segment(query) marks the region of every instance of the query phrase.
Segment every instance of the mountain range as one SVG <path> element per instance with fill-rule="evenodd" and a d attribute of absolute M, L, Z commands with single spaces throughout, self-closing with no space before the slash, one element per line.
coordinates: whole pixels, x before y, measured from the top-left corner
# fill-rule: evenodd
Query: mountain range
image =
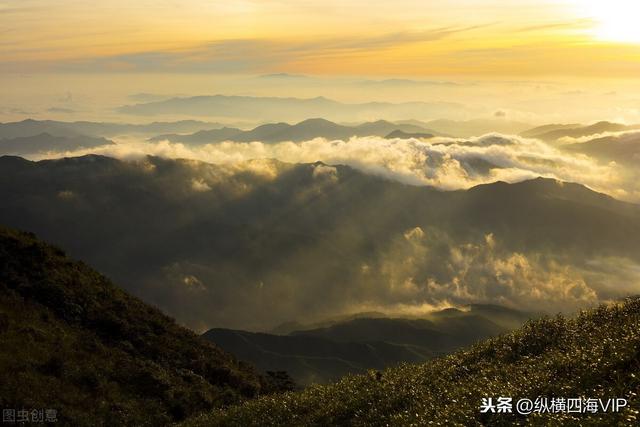
<path fill-rule="evenodd" d="M 166 122 L 156 122 L 145 124 L 136 124 L 82 121 L 72 122 L 66 122 L 50 120 L 39 120 L 28 119 L 18 122 L 0 123 L 0 139 L 11 139 L 23 137 L 31 137 L 42 134 L 47 134 L 57 137 L 111 137 L 134 134 L 151 135 L 170 132 L 192 132 L 223 127 L 223 124 L 190 120 Z"/>
<path fill-rule="evenodd" d="M 307 385 L 334 381 L 347 374 L 363 373 L 370 369 L 382 369 L 404 363 L 416 363 L 449 353 L 478 341 L 516 328 L 535 315 L 490 305 L 471 305 L 464 311 L 452 308 L 434 312 L 420 318 L 409 318 L 367 317 L 363 314 L 349 320 L 331 322 L 323 327 L 299 330 L 279 335 L 216 328 L 203 333 L 204 337 L 240 359 L 250 362 L 264 372 L 273 371 L 287 371 L 298 384 Z"/>
<path fill-rule="evenodd" d="M 401 130 L 395 130 L 385 136 L 385 138 L 390 139 L 429 139 L 435 136 L 433 133 L 419 132 L 408 132 Z"/>
<path fill-rule="evenodd" d="M 176 97 L 165 100 L 122 106 L 117 111 L 123 114 L 141 116 L 172 115 L 226 118 L 260 121 L 283 120 L 299 121 L 311 117 L 322 117 L 334 121 L 359 121 L 366 118 L 387 118 L 392 120 L 418 116 L 422 117 L 429 116 L 434 117 L 457 116 L 465 112 L 466 107 L 461 104 L 446 102 L 408 102 L 404 103 L 372 102 L 356 104 L 349 104 L 322 97 L 308 98 L 235 96 L 214 95 L 210 96 Z"/>
<path fill-rule="evenodd" d="M 48 133 L 41 133 L 41 134 L 30 136 L 0 139 L 0 153 L 10 155 L 24 155 L 38 153 L 45 153 L 49 151 L 53 151 L 60 152 L 76 150 L 84 148 L 91 148 L 113 144 L 113 142 L 107 139 L 99 137 L 89 137 L 82 135 L 54 136 Z"/>
<path fill-rule="evenodd" d="M 625 165 L 636 169 L 640 161 L 640 132 L 631 132 L 614 136 L 607 136 L 599 138 L 595 138 L 586 142 L 569 144 L 563 146 L 563 150 L 585 154 L 600 159 L 605 162 L 614 161 L 622 165 Z"/>
<path fill-rule="evenodd" d="M 490 133 L 500 133 L 510 135 L 514 135 L 531 128 L 531 125 L 526 123 L 502 118 L 491 118 L 487 119 L 457 120 L 443 119 L 433 120 L 424 122 L 415 120 L 402 120 L 397 122 L 401 124 L 412 124 L 422 126 L 432 130 L 438 134 L 459 138 L 466 138 L 484 135 Z"/>
<path fill-rule="evenodd" d="M 429 187 L 407 185 L 338 165 L 284 163 L 274 160 L 258 160 L 232 165 L 216 165 L 193 161 L 148 157 L 134 162 L 92 156 L 33 162 L 16 157 L 0 157 L 0 223 L 35 232 L 109 275 L 135 295 L 158 306 L 183 323 L 202 331 L 217 327 L 263 332 L 291 319 L 322 319 L 336 315 L 413 304 L 466 303 L 451 291 L 463 281 L 465 292 L 477 292 L 490 303 L 494 291 L 504 298 L 519 298 L 520 292 L 542 292 L 548 280 L 557 280 L 568 270 L 559 270 L 554 277 L 542 272 L 559 265 L 575 266 L 577 272 L 595 268 L 589 261 L 603 257 L 640 261 L 640 207 L 595 192 L 581 185 L 540 178 L 515 184 L 498 182 L 459 191 L 442 191 Z M 504 296 L 515 285 L 499 284 L 506 273 L 511 280 L 523 281 L 515 294 Z M 600 289 L 602 299 L 615 297 L 615 286 Z M 457 277 L 457 264 L 463 268 L 467 277 Z M 439 284 L 428 292 L 420 283 Z M 561 299 L 552 309 L 568 306 Z"/>
<path fill-rule="evenodd" d="M 149 139 L 155 142 L 165 140 L 190 144 L 202 144 L 226 141 L 243 142 L 259 141 L 268 143 L 286 141 L 300 142 L 320 137 L 328 139 L 335 139 L 346 140 L 355 136 L 379 136 L 383 137 L 391 135 L 396 138 L 410 138 L 416 135 L 423 137 L 432 137 L 434 132 L 416 125 L 404 124 L 397 124 L 382 120 L 374 122 L 369 122 L 353 126 L 340 125 L 323 119 L 309 119 L 293 125 L 285 123 L 277 123 L 261 125 L 251 130 L 244 131 L 239 129 L 226 127 L 221 129 L 205 130 L 188 135 L 170 134 L 157 136 Z"/>
<path fill-rule="evenodd" d="M 547 125 L 531 129 L 522 133 L 521 135 L 527 137 L 540 139 L 549 142 L 553 142 L 563 138 L 578 138 L 591 136 L 609 132 L 617 132 L 637 130 L 640 129 L 640 125 L 627 125 L 618 123 L 614 123 L 606 121 L 601 121 L 590 125 L 569 124 L 563 125 Z"/>

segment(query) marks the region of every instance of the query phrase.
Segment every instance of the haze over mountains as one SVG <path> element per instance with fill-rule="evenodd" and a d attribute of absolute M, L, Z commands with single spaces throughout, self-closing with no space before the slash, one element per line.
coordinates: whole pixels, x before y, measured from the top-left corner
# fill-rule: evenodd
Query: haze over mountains
<path fill-rule="evenodd" d="M 593 139 L 585 142 L 569 144 L 563 148 L 567 150 L 603 159 L 607 161 L 615 161 L 622 165 L 626 165 L 633 168 L 637 168 L 640 158 L 640 132 L 633 132 Z"/>
<path fill-rule="evenodd" d="M 71 121 L 84 120 L 118 122 L 139 122 L 146 119 L 167 121 L 186 120 L 201 120 L 221 122 L 228 126 L 236 119 L 222 107 L 210 110 L 216 114 L 207 115 L 195 108 L 195 115 L 187 114 L 188 109 L 166 106 L 161 108 L 177 112 L 148 115 L 138 114 L 150 103 L 181 99 L 185 100 L 221 96 L 219 103 L 225 102 L 233 106 L 245 103 L 250 107 L 238 112 L 251 127 L 271 121 L 294 123 L 313 117 L 323 117 L 335 122 L 361 122 L 385 119 L 390 121 L 416 119 L 425 122 L 442 119 L 464 122 L 480 119 L 494 121 L 496 126 L 485 132 L 515 133 L 501 128 L 503 122 L 531 123 L 520 130 L 548 123 L 591 123 L 601 120 L 638 124 L 637 98 L 627 84 L 608 79 L 588 86 L 583 80 L 539 79 L 496 80 L 412 78 L 358 78 L 305 75 L 272 77 L 230 74 L 220 75 L 189 73 L 188 77 L 135 72 L 118 74 L 93 73 L 77 80 L 68 75 L 46 75 L 47 83 L 43 84 L 35 77 L 27 84 L 17 76 L 5 75 L 4 102 L 0 109 L 0 122 L 15 121 L 31 118 Z M 287 108 L 279 114 L 262 106 L 254 108 L 249 104 L 264 104 L 262 99 L 314 100 L 320 96 L 346 106 L 325 113 L 325 109 L 302 112 Z M 131 115 L 125 110 L 122 106 L 132 107 Z M 170 129 L 161 133 L 177 132 Z"/>
<path fill-rule="evenodd" d="M 73 122 L 28 119 L 20 122 L 0 123 L 0 139 L 10 139 L 47 134 L 58 137 L 112 137 L 132 135 L 150 135 L 155 140 L 168 139 L 183 142 L 205 143 L 222 141 L 226 138 L 239 142 L 260 141 L 266 142 L 283 141 L 300 141 L 317 137 L 329 139 L 343 139 L 355 136 L 385 136 L 394 131 L 400 131 L 404 133 L 420 133 L 461 138 L 475 137 L 490 133 L 517 134 L 529 138 L 535 138 L 550 142 L 563 138 L 578 138 L 639 129 L 640 125 L 628 125 L 603 121 L 591 125 L 571 124 L 553 124 L 533 127 L 529 124 L 500 119 L 478 119 L 466 121 L 445 120 L 441 119 L 428 121 L 412 120 L 399 120 L 392 122 L 386 120 L 364 121 L 357 124 L 338 124 L 325 119 L 311 119 L 307 118 L 293 125 L 281 122 L 269 123 L 253 128 L 245 123 L 241 129 L 221 123 L 190 120 L 133 124 L 79 121 Z"/>
<path fill-rule="evenodd" d="M 639 130 L 640 125 L 628 125 L 603 121 L 601 121 L 594 124 L 586 126 L 577 124 L 559 125 L 547 125 L 532 129 L 521 134 L 522 136 L 540 139 L 544 141 L 557 141 L 563 138 L 570 138 L 574 139 L 608 133 Z"/>
<path fill-rule="evenodd" d="M 324 117 L 330 120 L 341 121 L 359 121 L 368 117 L 386 117 L 390 119 L 401 119 L 415 116 L 418 111 L 421 117 L 432 115 L 449 115 L 453 112 L 458 113 L 465 110 L 464 105 L 450 102 L 407 102 L 403 103 L 373 102 L 357 104 L 349 104 L 336 101 L 324 97 L 306 98 L 292 98 L 214 95 L 209 96 L 179 97 L 153 102 L 135 104 L 120 107 L 118 111 L 125 114 L 142 116 L 173 115 L 230 118 L 237 119 L 288 120 L 299 121 L 312 117 Z"/>
<path fill-rule="evenodd" d="M 625 0 L 488 1 L 164 0 L 90 2 L 75 0 L 0 0 L 0 405 L 3 423 L 84 426 L 370 427 L 375 426 L 639 425 L 640 413 L 640 87 L 640 2 Z"/>
<path fill-rule="evenodd" d="M 288 141 L 299 142 L 318 138 L 347 140 L 352 137 L 359 137 L 370 136 L 410 138 L 417 134 L 423 137 L 433 137 L 435 132 L 416 125 L 408 124 L 397 124 L 382 120 L 374 122 L 369 122 L 354 126 L 341 125 L 322 119 L 308 119 L 294 125 L 283 123 L 266 124 L 247 131 L 231 128 L 225 128 L 199 132 L 189 135 L 179 135 L 175 134 L 161 135 L 151 138 L 151 141 L 157 141 L 168 140 L 172 142 L 178 142 L 192 144 L 200 144 L 215 143 L 224 141 L 245 142 L 259 141 L 267 143 Z M 400 135 L 394 132 L 402 132 Z"/>
<path fill-rule="evenodd" d="M 626 425 L 635 420 L 637 400 L 627 384 L 635 384 L 635 352 L 638 342 L 639 300 L 633 299 L 584 312 L 574 319 L 560 317 L 541 319 L 506 335 L 483 342 L 449 356 L 418 365 L 403 365 L 363 375 L 345 377 L 337 383 L 323 387 L 315 386 L 298 393 L 263 395 L 291 388 L 284 373 L 273 373 L 267 378 L 259 376 L 252 369 L 175 324 L 162 313 L 123 292 L 86 265 L 69 260 L 60 249 L 43 244 L 31 234 L 0 228 L 0 260 L 4 266 L 0 271 L 0 330 L 3 340 L 0 362 L 2 372 L 10 373 L 0 385 L 0 399 L 14 405 L 55 406 L 54 414 L 47 408 L 47 419 L 80 426 L 102 424 L 168 425 L 187 418 L 185 426 L 237 424 L 250 425 L 287 425 L 304 418 L 304 423 L 341 424 L 352 418 L 380 421 L 380 416 L 405 423 L 447 416 L 444 420 L 477 418 L 477 397 L 490 386 L 499 387 L 498 394 L 534 397 L 544 393 L 582 393 L 597 382 L 605 395 L 623 396 L 624 405 L 613 413 L 573 415 L 576 422 L 614 420 Z M 336 340 L 322 346 L 333 356 L 343 356 L 340 345 L 366 360 L 367 352 L 343 339 L 382 337 L 388 329 L 379 325 L 389 319 L 376 318 L 335 323 L 321 329 L 302 331 L 284 339 L 297 338 L 298 345 L 287 343 L 288 351 L 313 351 L 318 336 L 333 336 Z M 413 337 L 422 332 L 433 338 L 428 329 L 438 317 L 447 322 L 466 316 L 453 308 L 432 314 L 431 320 L 393 320 L 393 331 L 403 324 L 411 327 L 391 337 L 396 341 Z M 521 314 L 491 306 L 472 306 L 468 320 L 476 329 L 483 329 L 473 311 L 497 314 L 496 320 L 518 322 Z M 233 346 L 234 336 L 251 339 L 255 345 L 265 343 L 259 334 L 214 331 L 215 339 Z M 376 363 L 394 353 L 367 342 L 363 342 Z M 243 403 L 239 400 L 261 392 L 263 397 Z M 423 402 L 441 406 L 432 414 Z M 443 394 L 457 401 L 453 410 Z M 239 403 L 220 410 L 208 411 L 221 405 Z M 547 419 L 559 420 L 555 414 L 542 414 Z M 304 363 L 306 372 L 313 371 L 313 364 Z M 277 336 L 266 337 L 272 347 Z M 502 375 L 512 381 L 494 381 Z M 20 358 L 16 358 L 14 348 L 20 347 Z M 296 369 L 294 360 L 286 363 Z M 267 356 L 261 362 L 269 365 Z"/>
<path fill-rule="evenodd" d="M 84 149 L 88 149 L 113 144 L 113 142 L 104 138 L 87 137 L 83 135 L 71 136 L 54 136 L 48 133 L 42 133 L 37 135 L 12 138 L 0 139 L 0 150 L 3 154 L 14 155 L 25 155 L 37 153 L 45 153 L 51 151 L 70 151 Z"/>
<path fill-rule="evenodd" d="M 486 120 L 383 120 L 342 123 L 321 119 L 234 126 L 212 121 L 155 122 L 146 124 L 40 121 L 32 120 L 0 124 L 0 154 L 0 178 L 0 224 L 35 232 L 113 278 L 135 296 L 159 308 L 202 336 L 195 342 L 169 327 L 164 328 L 191 351 L 213 351 L 190 371 L 207 379 L 195 387 L 185 386 L 191 376 L 173 375 L 174 364 L 133 355 L 127 343 L 109 341 L 96 363 L 125 363 L 136 385 L 132 390 L 116 389 L 106 400 L 125 407 L 128 418 L 142 415 L 140 393 L 150 398 L 163 424 L 247 395 L 337 381 L 347 375 L 426 362 L 507 332 L 542 313 L 570 312 L 640 292 L 640 204 L 640 190 L 638 126 L 615 123 L 530 125 L 498 117 Z M 78 363 L 82 374 L 62 380 L 66 364 L 33 357 L 27 362 L 40 369 L 32 381 L 58 381 L 65 397 L 103 392 L 105 381 L 121 381 L 113 371 L 99 368 L 94 376 L 85 373 L 94 365 Z M 50 327 L 30 320 L 42 315 L 40 306 L 30 306 L 28 319 L 10 322 L 56 335 Z M 147 334 L 108 318 L 115 331 L 125 328 L 129 343 L 147 340 Z M 68 359 L 84 357 L 84 349 L 63 348 Z M 254 366 L 253 370 L 228 358 L 227 353 Z M 140 322 L 155 324 L 154 315 Z M 64 335 L 72 344 L 75 331 Z M 109 412 L 99 406 L 96 417 Z M 74 421 L 82 416 L 68 409 Z M 4 306 L 16 305 L 12 295 Z M 209 350 L 204 339 L 218 346 Z M 22 390 L 13 382 L 11 393 Z M 84 291 L 93 294 L 91 282 Z"/>
<path fill-rule="evenodd" d="M 0 158 L 0 198 L 4 200 L 0 223 L 34 231 L 110 275 L 136 295 L 163 308 L 180 321 L 200 331 L 214 326 L 261 331 L 286 321 L 376 310 L 391 313 L 415 314 L 454 304 L 485 302 L 536 310 L 542 302 L 549 310 L 569 310 L 635 290 L 640 252 L 640 209 L 577 185 L 542 179 L 513 184 L 499 183 L 476 187 L 466 191 L 442 191 L 428 187 L 407 185 L 345 167 L 322 164 L 291 164 L 268 160 L 222 165 L 150 157 L 132 162 L 97 156 L 33 162 L 14 157 Z"/>
<path fill-rule="evenodd" d="M 0 123 L 0 138 L 9 139 L 33 136 L 44 133 L 59 137 L 76 137 L 80 136 L 101 137 L 111 137 L 132 134 L 153 134 L 170 132 L 191 132 L 222 127 L 223 124 L 189 120 L 166 122 L 154 122 L 146 124 L 135 124 L 81 121 L 72 122 L 27 119 L 19 122 Z"/>
<path fill-rule="evenodd" d="M 235 127 L 212 121 L 157 122 L 146 124 L 87 122 L 27 121 L 0 124 L 0 153 L 15 155 L 0 157 L 0 223 L 36 232 L 112 277 L 139 298 L 159 307 L 224 350 L 252 364 L 271 381 L 290 388 L 289 378 L 267 372 L 286 371 L 299 386 L 334 381 L 346 375 L 408 363 L 420 363 L 513 329 L 538 312 L 569 312 L 640 291 L 640 206 L 611 198 L 639 201 L 637 126 L 614 123 L 530 125 L 497 117 L 489 120 L 381 120 L 342 124 L 319 118 L 292 123 L 279 122 Z"/>

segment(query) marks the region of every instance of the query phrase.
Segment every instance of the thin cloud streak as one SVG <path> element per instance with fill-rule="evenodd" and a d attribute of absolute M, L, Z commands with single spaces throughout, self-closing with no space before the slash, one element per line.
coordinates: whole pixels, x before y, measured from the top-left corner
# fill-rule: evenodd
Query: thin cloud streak
<path fill-rule="evenodd" d="M 109 70 L 144 72 L 201 72 L 205 71 L 226 72 L 259 72 L 263 70 L 276 70 L 290 63 L 310 58 L 331 58 L 346 55 L 369 54 L 383 50 L 393 49 L 412 44 L 438 41 L 459 34 L 486 27 L 486 25 L 463 27 L 443 27 L 420 31 L 408 31 L 387 33 L 369 37 L 340 37 L 303 41 L 293 41 L 281 39 L 268 39 L 264 38 L 219 40 L 193 47 L 170 50 L 159 50 L 125 54 L 87 58 L 66 59 L 61 61 L 7 62 L 4 67 L 8 69 L 17 69 L 29 65 L 45 69 L 70 72 L 102 72 Z"/>

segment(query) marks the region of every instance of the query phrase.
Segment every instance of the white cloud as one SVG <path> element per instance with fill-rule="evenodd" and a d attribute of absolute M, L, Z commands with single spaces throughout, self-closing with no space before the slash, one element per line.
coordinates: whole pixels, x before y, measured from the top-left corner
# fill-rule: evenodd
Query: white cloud
<path fill-rule="evenodd" d="M 324 179 L 333 182 L 337 182 L 338 178 L 338 172 L 335 167 L 319 164 L 314 166 L 312 176 L 317 179 Z"/>
<path fill-rule="evenodd" d="M 344 164 L 367 173 L 383 176 L 413 185 L 429 185 L 446 190 L 465 189 L 473 186 L 497 181 L 516 182 L 541 176 L 566 181 L 582 183 L 595 190 L 607 193 L 619 198 L 634 201 L 640 201 L 640 183 L 635 174 L 614 163 L 604 164 L 584 155 L 569 153 L 538 140 L 497 134 L 489 134 L 476 138 L 461 140 L 440 137 L 424 141 L 413 139 L 387 139 L 376 137 L 353 138 L 347 141 L 318 138 L 298 143 L 288 142 L 266 144 L 259 142 L 241 143 L 231 142 L 194 146 L 164 141 L 153 143 L 144 141 L 120 140 L 117 144 L 70 152 L 50 153 L 30 157 L 37 158 L 71 156 L 93 153 L 126 159 L 140 158 L 147 155 L 198 160 L 219 164 L 233 165 L 243 163 L 243 168 L 251 167 L 255 173 L 274 178 L 277 173 L 272 164 L 264 159 L 275 159 L 292 163 L 312 163 L 318 161 L 330 164 Z M 326 165 L 313 174 L 334 174 Z"/>
<path fill-rule="evenodd" d="M 491 233 L 482 240 L 457 243 L 442 231 L 414 228 L 407 231 L 390 245 L 386 254 L 378 264 L 368 266 L 366 274 L 381 277 L 375 300 L 380 304 L 386 302 L 391 308 L 394 304 L 419 306 L 425 304 L 430 307 L 458 306 L 470 303 L 495 303 L 522 309 L 552 311 L 569 311 L 639 292 L 640 288 L 640 265 L 628 259 L 616 257 L 589 259 L 583 266 L 559 256 L 550 257 L 537 253 L 523 253 L 507 251 Z"/>
<path fill-rule="evenodd" d="M 197 179 L 193 178 L 191 182 L 191 186 L 194 191 L 199 192 L 203 192 L 211 190 L 211 187 L 202 179 Z"/>

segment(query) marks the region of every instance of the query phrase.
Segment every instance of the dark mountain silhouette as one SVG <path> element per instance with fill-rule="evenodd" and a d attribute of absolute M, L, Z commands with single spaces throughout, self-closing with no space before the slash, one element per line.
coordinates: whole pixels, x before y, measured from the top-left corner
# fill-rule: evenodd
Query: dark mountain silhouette
<path fill-rule="evenodd" d="M 45 133 L 59 137 L 76 137 L 81 135 L 82 133 L 74 129 L 70 123 L 46 120 L 42 121 L 27 119 L 19 122 L 3 123 L 0 124 L 0 139 L 10 139 L 22 137 L 30 137 Z"/>
<path fill-rule="evenodd" d="M 80 121 L 74 122 L 64 122 L 48 120 L 39 121 L 31 119 L 18 122 L 6 123 L 0 123 L 0 139 L 10 139 L 22 137 L 30 137 L 46 133 L 58 137 L 77 137 L 81 136 L 102 137 L 111 137 L 129 134 L 154 134 L 172 132 L 192 132 L 223 127 L 221 123 L 212 123 L 190 120 L 171 122 L 156 122 L 145 124 L 134 124 Z"/>
<path fill-rule="evenodd" d="M 536 127 L 525 131 L 520 133 L 520 137 L 521 136 L 528 138 L 537 138 L 541 135 L 544 135 L 550 132 L 561 131 L 572 129 L 576 129 L 585 126 L 577 123 L 572 124 L 549 124 Z"/>
<path fill-rule="evenodd" d="M 429 133 L 414 132 L 414 133 L 405 132 L 401 130 L 395 130 L 384 137 L 387 139 L 427 139 L 435 137 L 433 134 Z"/>
<path fill-rule="evenodd" d="M 106 278 L 82 263 L 67 258 L 62 250 L 38 241 L 33 234 L 14 231 L 0 227 L 0 376 L 0 405 L 4 408 L 51 408 L 57 410 L 56 418 L 63 425 L 91 426 L 100 425 L 165 425 L 201 411 L 269 391 L 269 383 L 251 368 L 176 323 L 157 309 L 144 303 L 115 286 Z"/>
<path fill-rule="evenodd" d="M 420 362 L 435 356 L 428 349 L 409 345 L 400 345 L 383 342 L 345 341 L 339 342 L 320 337 L 303 335 L 286 336 L 225 329 L 211 329 L 202 336 L 241 359 L 249 361 L 263 371 L 285 371 L 299 384 L 305 386 L 334 381 L 345 375 L 365 372 L 370 368 L 382 369 L 388 366 L 393 366 L 403 362 Z"/>
<path fill-rule="evenodd" d="M 541 179 L 512 184 L 496 183 L 448 193 L 429 187 L 410 186 L 340 166 L 331 167 L 321 163 L 297 165 L 268 160 L 254 161 L 230 167 L 185 160 L 172 160 L 150 157 L 132 163 L 94 155 L 76 158 L 34 162 L 15 157 L 0 157 L 0 223 L 36 232 L 98 268 L 138 296 L 157 305 L 182 322 L 200 330 L 215 326 L 235 329 L 264 330 L 291 319 L 311 321 L 350 311 L 365 298 L 382 303 L 392 298 L 383 268 L 389 258 L 412 248 L 409 232 L 419 226 L 429 240 L 430 253 L 410 275 L 417 280 L 448 280 L 450 247 L 484 241 L 489 233 L 499 244 L 495 251 L 544 254 L 555 261 L 579 265 L 594 256 L 619 256 L 640 261 L 640 207 L 592 191 L 581 185 Z"/>
<path fill-rule="evenodd" d="M 320 137 L 328 139 L 338 139 L 345 140 L 355 136 L 385 136 L 395 131 L 425 134 L 427 130 L 414 125 L 399 125 L 383 120 L 352 126 L 340 125 L 324 119 L 308 119 L 294 125 L 283 123 L 266 124 L 247 131 L 231 128 L 226 128 L 199 132 L 189 135 L 168 134 L 154 137 L 151 141 L 167 140 L 175 142 L 198 144 L 214 143 L 224 141 L 247 142 L 259 141 L 269 143 L 274 142 L 291 141 L 298 142 Z"/>
<path fill-rule="evenodd" d="M 475 305 L 464 311 L 451 309 L 430 313 L 428 317 L 414 319 L 358 316 L 348 320 L 332 322 L 325 327 L 295 331 L 284 335 L 276 335 L 215 328 L 202 335 L 239 358 L 250 362 L 263 371 L 286 371 L 300 384 L 324 383 L 335 380 L 347 374 L 362 373 L 370 369 L 382 369 L 405 362 L 411 363 L 422 362 L 433 357 L 445 354 L 483 339 L 516 328 L 534 315 L 496 306 Z"/>
<path fill-rule="evenodd" d="M 286 132 L 290 130 L 292 126 L 286 123 L 270 123 L 261 125 L 253 129 L 239 135 L 234 138 L 241 142 L 261 141 L 268 142 L 273 142 L 278 140 L 277 135 L 286 135 Z M 298 130 L 304 126 L 298 126 Z"/>
<path fill-rule="evenodd" d="M 483 338 L 505 331 L 501 327 L 484 317 L 467 314 L 463 312 L 456 317 L 450 316 L 447 320 L 438 322 L 428 319 L 399 319 L 395 318 L 357 319 L 348 322 L 340 323 L 325 328 L 293 332 L 292 335 L 301 336 L 315 336 L 342 342 L 359 341 L 382 341 L 397 344 L 407 344 L 425 347 L 434 353 L 442 353 L 450 351 L 454 348 L 468 344 L 468 340 L 477 340 L 479 336 Z"/>
<path fill-rule="evenodd" d="M 20 137 L 9 139 L 0 139 L 0 153 L 7 155 L 22 155 L 53 151 L 58 152 L 75 150 L 83 148 L 90 148 L 112 144 L 113 142 L 104 138 L 98 138 L 83 136 L 53 136 L 47 133 L 43 133 L 35 136 Z"/>
<path fill-rule="evenodd" d="M 288 321 L 283 323 L 268 331 L 268 333 L 279 335 L 287 335 L 293 332 L 318 329 L 334 325 L 336 324 L 364 318 L 369 319 L 385 318 L 389 315 L 375 311 L 368 311 L 364 312 L 360 312 L 352 314 L 337 316 L 325 319 L 318 322 L 308 323 L 304 323 L 297 321 Z"/>

